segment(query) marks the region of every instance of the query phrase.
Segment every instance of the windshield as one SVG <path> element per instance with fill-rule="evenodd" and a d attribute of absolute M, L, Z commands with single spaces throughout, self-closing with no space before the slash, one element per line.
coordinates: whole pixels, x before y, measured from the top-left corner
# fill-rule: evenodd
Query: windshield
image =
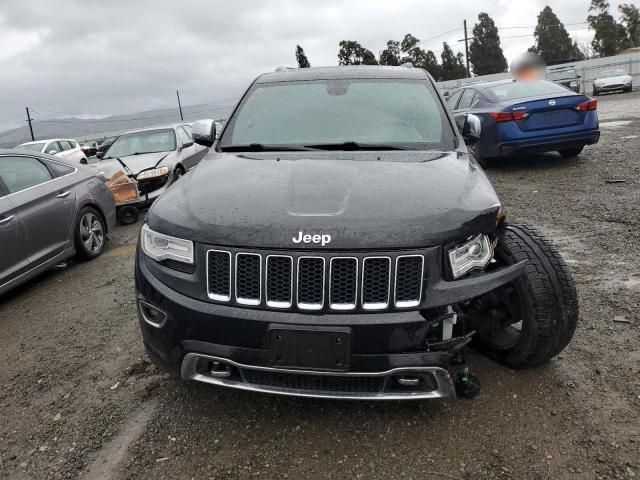
<path fill-rule="evenodd" d="M 19 149 L 38 152 L 41 152 L 45 145 L 44 141 L 43 143 L 34 143 L 18 145 L 16 148 Z"/>
<path fill-rule="evenodd" d="M 598 77 L 599 78 L 607 78 L 611 77 L 624 76 L 628 74 L 623 70 L 612 70 L 610 71 L 606 71 L 601 73 Z"/>
<path fill-rule="evenodd" d="M 572 79 L 577 77 L 575 70 L 563 70 L 565 71 L 560 71 L 552 72 L 548 73 L 547 77 L 549 80 L 553 80 Z"/>
<path fill-rule="evenodd" d="M 490 92 L 497 97 L 500 101 L 539 96 L 547 96 L 559 95 L 568 93 L 568 90 L 564 87 L 555 83 L 541 80 L 542 81 L 515 81 L 507 83 L 486 87 L 486 90 Z"/>
<path fill-rule="evenodd" d="M 176 146 L 176 141 L 175 134 L 173 129 L 159 129 L 157 130 L 144 131 L 121 135 L 113 143 L 108 150 L 104 158 L 118 158 L 132 155 L 148 153 L 165 152 L 175 150 Z"/>
<path fill-rule="evenodd" d="M 366 79 L 362 80 L 328 80 L 289 82 L 254 85 L 230 120 L 220 142 L 220 150 L 231 149 L 237 150 L 250 145 L 279 146 L 290 149 L 301 147 L 321 148 L 325 145 L 337 145 L 348 143 L 354 149 L 379 146 L 418 149 L 451 150 L 455 148 L 455 134 L 431 85 L 425 81 Z"/>

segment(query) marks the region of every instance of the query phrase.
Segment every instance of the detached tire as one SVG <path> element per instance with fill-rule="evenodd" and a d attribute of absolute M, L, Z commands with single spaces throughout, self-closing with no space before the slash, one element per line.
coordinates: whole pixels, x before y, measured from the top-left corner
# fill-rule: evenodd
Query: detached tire
<path fill-rule="evenodd" d="M 480 297 L 480 303 L 494 313 L 501 307 L 508 313 L 502 320 L 499 327 L 479 332 L 476 339 L 480 348 L 501 363 L 514 368 L 526 368 L 536 366 L 546 362 L 559 353 L 567 346 L 575 332 L 579 315 L 576 289 L 571 273 L 556 247 L 543 235 L 532 227 L 522 224 L 507 224 L 500 228 L 495 257 L 500 267 L 526 261 L 524 273 L 512 283 L 502 287 L 484 297 Z"/>
<path fill-rule="evenodd" d="M 94 207 L 84 207 L 78 214 L 75 224 L 74 239 L 77 256 L 82 260 L 90 260 L 98 256 L 103 252 L 106 241 L 106 226 L 101 214 Z"/>
<path fill-rule="evenodd" d="M 565 158 L 569 158 L 577 156 L 581 154 L 584 148 L 584 146 L 579 146 L 581 147 L 576 147 L 559 150 L 560 155 Z"/>

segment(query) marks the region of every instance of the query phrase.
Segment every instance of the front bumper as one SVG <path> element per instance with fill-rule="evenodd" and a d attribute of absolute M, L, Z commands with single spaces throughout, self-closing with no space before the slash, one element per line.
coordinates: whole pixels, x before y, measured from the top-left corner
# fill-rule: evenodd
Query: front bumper
<path fill-rule="evenodd" d="M 426 339 L 429 327 L 427 318 L 421 311 L 339 314 L 320 314 L 271 311 L 216 304 L 179 293 L 170 287 L 169 279 L 160 275 L 158 265 L 138 252 L 136 259 L 136 280 L 138 314 L 145 346 L 152 361 L 161 368 L 180 375 L 185 379 L 246 390 L 307 397 L 354 399 L 418 399 L 452 397 L 455 393 L 447 368 L 456 347 L 427 350 Z M 349 329 L 351 344 L 347 371 L 288 368 L 274 368 L 269 348 L 269 329 L 275 325 L 285 328 L 306 327 L 345 327 Z M 439 281 L 427 290 L 431 303 L 444 306 L 477 296 L 509 282 L 521 274 L 524 264 L 520 263 L 498 271 L 454 282 Z M 163 312 L 162 322 L 152 318 L 146 313 L 150 307 Z"/>

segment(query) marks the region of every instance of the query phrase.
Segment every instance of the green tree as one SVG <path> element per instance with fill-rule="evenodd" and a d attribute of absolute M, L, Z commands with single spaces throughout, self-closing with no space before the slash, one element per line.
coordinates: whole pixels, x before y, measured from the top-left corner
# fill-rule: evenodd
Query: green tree
<path fill-rule="evenodd" d="M 296 47 L 296 58 L 298 66 L 298 68 L 308 68 L 311 66 L 302 47 L 298 44 Z"/>
<path fill-rule="evenodd" d="M 369 50 L 361 46 L 357 41 L 348 40 L 344 40 L 339 43 L 340 49 L 338 55 L 339 65 L 377 65 L 378 63 L 373 53 Z"/>
<path fill-rule="evenodd" d="M 530 50 L 538 54 L 544 59 L 547 64 L 555 64 L 564 62 L 584 59 L 584 55 L 580 50 L 575 42 L 570 37 L 563 24 L 549 6 L 545 6 L 543 10 L 539 13 L 537 25 L 534 31 L 534 35 L 536 43 Z"/>
<path fill-rule="evenodd" d="M 601 57 L 611 56 L 616 54 L 622 49 L 627 47 L 630 43 L 627 37 L 626 31 L 623 25 L 618 24 L 609 11 L 610 4 L 605 0 L 591 0 L 589 12 L 594 12 L 587 17 L 590 28 L 595 31 L 592 43 L 594 51 Z"/>
<path fill-rule="evenodd" d="M 633 4 L 622 4 L 618 6 L 621 16 L 621 22 L 624 26 L 626 30 L 626 36 L 628 39 L 630 46 L 636 47 L 640 46 L 640 10 Z"/>
<path fill-rule="evenodd" d="M 392 40 L 387 41 L 387 48 L 383 50 L 380 54 L 379 63 L 380 65 L 397 66 L 401 64 L 401 59 L 400 42 Z"/>
<path fill-rule="evenodd" d="M 497 28 L 492 18 L 487 13 L 479 13 L 478 18 L 479 22 L 473 27 L 473 39 L 470 44 L 469 49 L 469 60 L 473 67 L 474 74 L 479 75 L 483 75 L 506 72 L 508 67 L 507 62 L 500 45 L 500 39 Z"/>
<path fill-rule="evenodd" d="M 449 80 L 466 78 L 467 74 L 466 68 L 463 61 L 464 58 L 461 52 L 454 54 L 450 46 L 445 41 L 443 44 L 443 50 L 441 54 L 440 80 Z"/>

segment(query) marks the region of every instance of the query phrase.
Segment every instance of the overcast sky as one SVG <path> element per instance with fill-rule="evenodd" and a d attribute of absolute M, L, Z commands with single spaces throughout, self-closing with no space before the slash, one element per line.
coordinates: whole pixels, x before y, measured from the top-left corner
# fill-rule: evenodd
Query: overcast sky
<path fill-rule="evenodd" d="M 35 110 L 34 115 L 65 116 L 54 112 L 91 114 L 126 113 L 175 106 L 175 89 L 180 89 L 183 105 L 221 102 L 221 106 L 236 98 L 256 75 L 280 65 L 295 66 L 294 50 L 297 43 L 303 46 L 312 66 L 336 65 L 339 40 L 354 39 L 377 54 L 389 39 L 401 39 L 408 31 L 423 41 L 461 26 L 464 18 L 471 29 L 480 11 L 488 12 L 501 28 L 501 37 L 532 34 L 533 28 L 505 28 L 534 26 L 540 10 L 549 3 L 564 24 L 586 22 L 589 0 L 457 0 L 254 0 L 215 1 L 211 0 L 0 0 L 0 131 L 22 121 L 25 104 Z M 508 60 L 532 44 L 533 37 L 503 39 L 502 44 Z M 463 37 L 461 30 L 422 44 L 427 49 L 440 50 L 443 40 L 453 44 Z M 571 35 L 588 36 L 586 25 L 567 26 Z M 453 48 L 464 50 L 464 44 Z M 612 2 L 612 11 L 619 2 Z"/>

